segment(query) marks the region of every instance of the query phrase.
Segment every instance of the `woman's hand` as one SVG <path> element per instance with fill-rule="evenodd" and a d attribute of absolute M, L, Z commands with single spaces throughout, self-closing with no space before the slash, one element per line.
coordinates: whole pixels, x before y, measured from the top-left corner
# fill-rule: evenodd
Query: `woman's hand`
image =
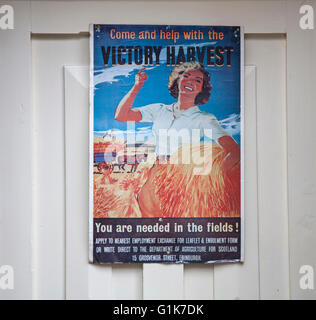
<path fill-rule="evenodd" d="M 227 173 L 233 170 L 240 162 L 240 148 L 239 146 L 233 138 L 229 136 L 224 136 L 218 139 L 218 141 L 221 146 L 227 151 L 227 155 L 224 161 L 223 166 L 225 172 Z"/>
<path fill-rule="evenodd" d="M 145 69 L 146 68 L 142 68 L 135 76 L 135 86 L 139 88 L 140 89 L 143 85 L 144 83 L 148 78 L 147 74 L 143 72 Z"/>

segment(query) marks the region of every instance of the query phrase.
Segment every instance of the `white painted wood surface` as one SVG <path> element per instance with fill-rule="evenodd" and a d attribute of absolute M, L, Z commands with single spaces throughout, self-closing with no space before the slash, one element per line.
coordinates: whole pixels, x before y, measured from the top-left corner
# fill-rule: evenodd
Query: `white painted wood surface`
<path fill-rule="evenodd" d="M 155 263 L 151 264 L 143 264 L 143 293 L 144 299 L 157 300 L 161 299 L 174 300 L 181 300 L 184 298 L 183 273 L 183 264 L 158 264 Z"/>
<path fill-rule="evenodd" d="M 32 142 L 37 150 L 33 157 L 37 165 L 34 169 L 36 193 L 35 207 L 33 211 L 35 226 L 34 231 L 37 235 L 38 243 L 33 253 L 37 258 L 33 266 L 37 271 L 35 275 L 37 284 L 34 288 L 34 296 L 46 299 L 65 299 L 65 252 L 66 238 L 65 219 L 65 134 L 64 83 L 64 65 L 88 65 L 89 61 L 88 48 L 88 37 L 53 36 L 46 38 L 42 36 L 32 37 L 32 62 L 33 84 L 33 103 L 34 113 L 33 130 L 37 133 Z"/>
<path fill-rule="evenodd" d="M 302 290 L 299 286 L 299 266 L 308 264 L 316 268 L 316 251 L 312 248 L 316 240 L 315 205 L 316 194 L 315 185 L 315 130 L 312 122 L 315 117 L 315 62 L 316 30 L 303 31 L 299 27 L 301 1 L 200 1 L 193 4 L 185 1 L 168 2 L 168 13 L 159 1 L 134 2 L 112 1 L 67 2 L 63 1 L 9 1 L 15 11 L 15 30 L 0 31 L 0 55 L 1 70 L 8 76 L 0 79 L 1 146 L 8 156 L 1 159 L 0 265 L 9 263 L 15 267 L 15 291 L 0 291 L 0 298 L 47 298 L 60 299 L 81 296 L 66 288 L 72 281 L 66 277 L 66 222 L 65 149 L 64 88 L 63 65 L 88 65 L 88 36 L 57 36 L 52 34 L 87 32 L 89 22 L 117 23 L 200 24 L 228 24 L 245 25 L 245 33 L 286 33 L 286 47 L 281 48 L 287 58 L 281 65 L 287 82 L 276 83 L 274 78 L 278 72 L 269 66 L 273 51 L 263 49 L 267 60 L 258 61 L 250 46 L 246 51 L 246 63 L 257 65 L 257 147 L 258 191 L 259 298 L 275 298 L 316 299 L 316 290 Z M 131 268 L 133 276 L 128 283 L 132 288 L 122 293 L 123 284 L 118 282 L 129 271 L 128 267 L 82 265 L 84 271 L 88 268 L 88 278 L 77 285 L 80 290 L 85 289 L 84 297 L 109 299 L 122 297 L 141 298 L 142 279 L 143 273 L 139 265 Z M 223 286 L 217 279 L 224 277 L 225 271 L 221 266 L 196 266 L 185 265 L 183 269 L 183 298 L 190 298 L 217 298 L 224 295 Z M 250 293 L 236 283 L 231 285 L 231 298 L 242 297 Z M 32 60 L 30 53 L 30 32 L 42 34 L 32 38 Z M 283 99 L 274 95 L 275 84 L 283 93 Z M 316 0 L 303 2 L 310 4 L 316 9 Z M 264 40 L 247 38 L 246 43 Z M 276 111 L 279 119 L 270 117 Z M 270 139 L 271 135 L 267 130 L 275 134 L 276 138 Z M 17 145 L 18 151 L 11 149 L 13 144 Z M 30 83 L 30 69 L 34 80 Z M 31 93 L 33 93 L 33 105 L 31 109 Z M 23 163 L 18 159 L 23 152 Z M 269 71 L 270 77 L 261 71 Z M 9 2 L 0 0 L 0 5 Z M 52 35 L 49 39 L 45 33 Z M 83 255 L 78 261 L 83 261 Z"/>
<path fill-rule="evenodd" d="M 244 211 L 245 217 L 244 223 L 245 233 L 244 237 L 245 241 L 245 262 L 241 264 L 236 264 L 214 265 L 214 289 L 215 299 L 259 299 L 259 249 L 258 226 L 258 204 L 257 187 L 258 183 L 257 178 L 257 152 L 253 152 L 257 149 L 257 121 L 256 94 L 257 90 L 256 79 L 256 66 L 245 66 L 245 106 L 244 110 L 245 118 L 245 158 L 245 179 L 244 183 L 245 193 L 245 207 Z"/>
<path fill-rule="evenodd" d="M 88 116 L 89 102 L 88 97 L 89 75 L 88 67 L 65 67 L 65 146 L 66 174 L 66 290 L 68 299 L 98 298 L 117 299 L 168 299 L 210 299 L 214 297 L 218 299 L 255 299 L 259 298 L 258 232 L 257 173 L 257 153 L 252 151 L 257 149 L 256 122 L 256 78 L 255 67 L 246 67 L 245 81 L 246 85 L 245 91 L 246 95 L 245 108 L 246 117 L 245 122 L 246 134 L 245 147 L 246 151 L 245 160 L 247 165 L 246 186 L 246 196 L 247 200 L 246 213 L 248 217 L 246 221 L 246 254 L 248 258 L 244 264 L 226 264 L 216 265 L 213 279 L 214 266 L 210 265 L 155 264 L 117 265 L 87 265 L 88 257 L 88 161 Z"/>
<path fill-rule="evenodd" d="M 259 243 L 260 290 L 260 299 L 285 299 L 289 297 L 288 231 L 287 202 L 286 144 L 286 82 L 285 71 L 286 53 L 285 48 L 286 44 L 284 36 L 276 35 L 267 35 L 262 37 L 248 36 L 246 42 L 246 63 L 256 65 L 257 69 L 257 143 L 258 187 L 259 233 L 258 231 Z"/>
<path fill-rule="evenodd" d="M 287 104 L 287 135 L 288 195 L 289 217 L 289 235 L 290 273 L 291 285 L 290 290 L 292 299 L 316 299 L 316 252 L 315 248 L 316 240 L 316 138 L 314 119 L 316 119 L 316 30 L 303 30 L 293 23 L 297 18 L 297 14 L 302 3 L 294 1 L 288 3 L 287 14 Z M 312 266 L 314 270 L 314 290 L 302 290 L 299 285 L 300 278 L 304 275 L 299 273 L 300 267 L 304 265 Z M 312 5 L 314 10 L 314 26 L 316 17 L 316 1 L 308 1 L 303 4 Z M 299 48 L 304 49 L 300 53 Z"/>
<path fill-rule="evenodd" d="M 0 68 L 1 72 L 0 81 L 0 144 L 1 148 L 0 171 L 0 265 L 11 265 L 14 270 L 14 282 L 15 290 L 0 290 L 0 299 L 25 299 L 32 296 L 32 243 L 33 239 L 32 234 L 32 190 L 34 186 L 32 178 L 32 129 L 31 74 L 30 61 L 31 57 L 30 34 L 30 20 L 29 3 L 18 2 L 10 3 L 14 7 L 15 19 L 15 30 L 0 30 Z M 0 1 L 0 7 L 7 2 Z"/>
<path fill-rule="evenodd" d="M 207 265 L 185 264 L 184 267 L 183 285 L 184 289 L 183 298 L 187 300 L 200 300 L 198 299 L 212 300 L 213 298 L 214 285 L 213 284 L 213 277 L 214 265 Z"/>
<path fill-rule="evenodd" d="M 127 24 L 173 24 L 196 25 L 244 25 L 246 33 L 284 33 L 286 30 L 286 18 L 284 14 L 287 0 L 261 1 L 206 1 L 170 1 L 166 2 L 157 0 L 157 1 L 51 1 L 31 1 L 32 9 L 32 33 L 71 33 L 88 32 L 90 23 L 118 24 L 122 23 Z M 71 23 L 68 22 L 71 16 Z M 54 11 L 54 15 L 50 14 Z"/>
<path fill-rule="evenodd" d="M 87 136 L 89 113 L 88 109 L 89 101 L 87 93 L 89 87 L 88 74 L 88 68 L 66 67 L 64 71 L 65 87 L 65 185 L 66 207 L 66 298 L 71 299 L 81 299 L 88 298 L 90 292 L 93 297 L 96 290 L 90 291 L 89 282 L 99 286 L 105 276 L 106 280 L 111 274 L 111 270 L 103 269 L 101 278 L 89 279 L 89 271 L 91 271 L 93 278 L 93 272 L 87 263 L 88 259 L 88 230 L 86 221 L 88 220 L 88 171 L 82 168 L 88 168 L 89 151 L 88 153 L 88 134 Z M 107 291 L 103 286 L 100 291 L 104 293 Z"/>

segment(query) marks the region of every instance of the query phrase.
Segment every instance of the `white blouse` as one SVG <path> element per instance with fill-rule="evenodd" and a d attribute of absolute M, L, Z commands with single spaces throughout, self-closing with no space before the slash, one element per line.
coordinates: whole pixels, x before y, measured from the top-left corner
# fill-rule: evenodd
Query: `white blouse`
<path fill-rule="evenodd" d="M 167 105 L 160 103 L 155 103 L 142 107 L 132 109 L 135 110 L 139 110 L 143 116 L 140 122 L 149 122 L 153 123 L 152 131 L 155 138 L 155 151 L 157 155 L 170 155 L 177 151 L 178 148 L 185 144 L 195 143 L 200 141 L 204 136 L 217 142 L 220 137 L 229 135 L 219 124 L 215 116 L 209 113 L 202 112 L 197 105 L 186 110 L 178 110 L 175 108 L 175 104 Z"/>

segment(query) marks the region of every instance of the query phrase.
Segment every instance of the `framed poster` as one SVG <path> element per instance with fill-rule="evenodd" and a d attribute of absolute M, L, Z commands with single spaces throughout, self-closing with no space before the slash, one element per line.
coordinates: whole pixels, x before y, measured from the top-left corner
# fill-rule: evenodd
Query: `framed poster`
<path fill-rule="evenodd" d="M 243 34 L 240 26 L 121 25 L 95 25 L 91 26 L 90 49 L 91 53 L 90 74 L 90 160 L 89 191 L 90 261 L 94 263 L 203 263 L 243 261 L 243 76 Z"/>

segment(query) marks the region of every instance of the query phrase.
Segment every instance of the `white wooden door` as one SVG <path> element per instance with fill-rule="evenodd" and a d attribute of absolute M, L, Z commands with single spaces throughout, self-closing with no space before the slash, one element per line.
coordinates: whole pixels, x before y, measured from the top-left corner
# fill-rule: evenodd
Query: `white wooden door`
<path fill-rule="evenodd" d="M 61 299 L 93 298 L 100 299 L 259 299 L 316 298 L 316 290 L 304 290 L 299 287 L 300 266 L 309 265 L 316 268 L 316 251 L 312 248 L 316 240 L 315 209 L 315 137 L 314 128 L 316 90 L 314 89 L 316 68 L 313 58 L 316 53 L 316 31 L 299 29 L 301 1 L 202 1 L 198 2 L 170 1 L 167 13 L 159 1 L 142 2 L 78 1 L 38 1 L 10 2 L 15 11 L 15 29 L 0 33 L 1 42 L 6 44 L 0 51 L 0 61 L 9 78 L 1 77 L 1 143 L 8 156 L 1 158 L 1 204 L 0 229 L 1 245 L 0 265 L 12 265 L 15 271 L 15 289 L 11 291 L 0 291 L 0 297 L 8 298 Z M 89 47 L 88 24 L 93 23 L 245 25 L 245 264 L 185 265 L 136 264 L 132 265 L 90 265 L 88 261 L 88 84 Z M 306 48 L 305 59 L 301 59 L 301 47 Z M 23 152 L 23 163 L 18 159 Z M 316 9 L 316 1 L 309 1 L 313 5 Z"/>
<path fill-rule="evenodd" d="M 115 265 L 97 266 L 88 264 L 88 149 L 88 116 L 89 104 L 88 37 L 46 36 L 34 36 L 32 40 L 34 77 L 34 100 L 39 116 L 38 127 L 39 147 L 42 151 L 38 166 L 42 173 L 38 175 L 42 193 L 40 197 L 41 212 L 49 210 L 51 214 L 40 215 L 45 226 L 42 231 L 40 256 L 41 270 L 48 277 L 55 267 L 50 260 L 53 251 L 60 265 L 66 264 L 66 272 L 60 269 L 60 275 L 66 282 L 66 298 L 147 299 L 195 299 L 228 298 L 235 299 L 267 297 L 288 298 L 289 291 L 288 274 L 289 270 L 287 249 L 286 173 L 285 120 L 285 36 L 258 36 L 246 36 L 245 45 L 246 64 L 245 75 L 245 205 L 245 235 L 246 259 L 244 264 L 192 265 L 165 265 L 157 264 Z M 47 209 L 47 202 L 51 202 L 52 194 L 59 195 L 61 201 L 54 202 Z M 278 176 L 278 184 L 274 190 L 270 186 L 271 177 Z M 65 157 L 65 167 L 62 161 L 52 162 L 52 153 L 57 157 Z M 57 243 L 47 236 L 54 231 L 59 234 Z M 66 221 L 58 206 L 63 205 L 65 200 Z M 53 135 L 46 127 L 53 124 L 57 130 Z M 61 183 L 65 178 L 65 189 L 60 188 Z M 54 184 L 50 183 L 51 179 L 61 179 Z M 66 232 L 60 228 L 63 222 Z M 271 153 L 276 153 L 277 157 L 271 157 Z M 51 169 L 47 173 L 47 164 Z M 55 216 L 58 211 L 62 216 Z M 263 231 L 268 228 L 269 234 Z M 275 75 L 271 77 L 272 69 Z M 267 51 L 274 54 L 267 55 Z M 61 287 L 65 284 L 60 281 Z"/>

